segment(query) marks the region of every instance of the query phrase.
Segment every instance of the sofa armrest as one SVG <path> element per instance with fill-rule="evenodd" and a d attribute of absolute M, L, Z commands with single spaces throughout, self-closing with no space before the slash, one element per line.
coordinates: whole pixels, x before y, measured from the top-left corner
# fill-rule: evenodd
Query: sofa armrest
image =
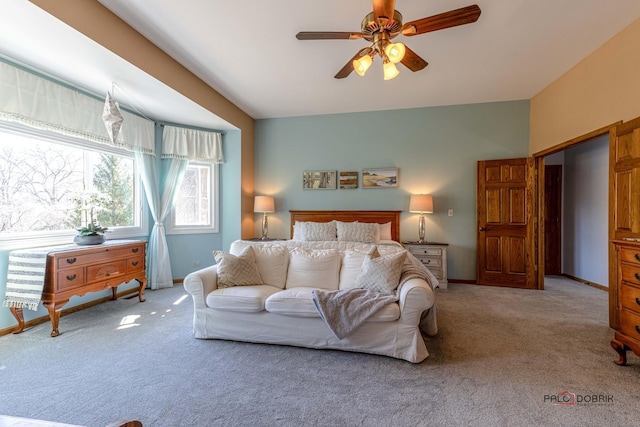
<path fill-rule="evenodd" d="M 417 278 L 413 278 L 408 280 L 402 285 L 398 291 L 399 304 L 400 308 L 400 322 L 414 325 L 418 325 L 424 312 L 432 308 L 435 304 L 435 295 L 432 289 L 423 279 Z"/>
<path fill-rule="evenodd" d="M 217 265 L 213 265 L 194 272 L 186 276 L 183 283 L 184 288 L 193 298 L 195 308 L 202 308 L 206 307 L 206 297 L 209 293 L 217 288 Z"/>

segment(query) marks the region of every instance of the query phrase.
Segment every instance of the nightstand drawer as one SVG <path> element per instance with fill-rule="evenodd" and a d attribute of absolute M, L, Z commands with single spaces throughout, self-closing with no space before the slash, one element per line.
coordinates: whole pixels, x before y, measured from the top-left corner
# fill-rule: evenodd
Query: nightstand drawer
<path fill-rule="evenodd" d="M 441 267 L 442 265 L 442 259 L 440 258 L 433 258 L 423 257 L 421 256 L 416 258 L 421 261 L 422 264 L 430 268 L 433 267 Z"/>
<path fill-rule="evenodd" d="M 420 256 L 435 256 L 440 257 L 442 254 L 442 249 L 440 248 L 424 248 L 413 246 L 407 246 L 408 251 L 417 257 Z"/>

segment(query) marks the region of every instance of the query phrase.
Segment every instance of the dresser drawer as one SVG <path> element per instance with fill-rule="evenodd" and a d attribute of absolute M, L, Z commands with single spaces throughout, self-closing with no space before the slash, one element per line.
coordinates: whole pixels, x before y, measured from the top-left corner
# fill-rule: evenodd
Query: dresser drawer
<path fill-rule="evenodd" d="M 100 264 L 88 266 L 86 272 L 87 282 L 90 282 L 116 276 L 125 274 L 127 270 L 127 260 L 121 260 Z"/>
<path fill-rule="evenodd" d="M 102 248 L 98 249 L 94 252 L 83 254 L 71 253 L 66 256 L 58 256 L 56 268 L 61 269 L 72 266 L 83 265 L 99 262 L 107 259 L 126 258 L 138 254 L 144 254 L 143 246 L 134 246 L 136 247 L 122 248 Z"/>
<path fill-rule="evenodd" d="M 57 272 L 56 290 L 64 290 L 83 285 L 85 283 L 84 272 L 84 267 L 74 267 L 72 268 L 68 268 L 62 271 Z"/>
<path fill-rule="evenodd" d="M 640 341 L 640 314 L 635 313 L 622 308 L 621 313 L 621 329 L 622 333 L 630 337 Z"/>
<path fill-rule="evenodd" d="M 640 288 L 638 288 L 624 284 L 620 285 L 620 296 L 619 296 L 622 308 L 625 308 L 629 310 L 634 311 L 640 314 Z"/>
<path fill-rule="evenodd" d="M 440 257 L 442 254 L 442 249 L 440 248 L 428 248 L 412 246 L 407 247 L 408 251 L 417 257 L 420 256 L 433 256 Z"/>
<path fill-rule="evenodd" d="M 442 269 L 438 268 L 428 267 L 429 271 L 439 280 L 444 278 Z"/>
<path fill-rule="evenodd" d="M 640 285 L 640 266 L 636 266 L 628 264 L 620 264 L 622 276 L 621 279 L 626 282 L 635 284 Z"/>
<path fill-rule="evenodd" d="M 620 261 L 628 263 L 636 264 L 640 270 L 640 249 L 622 247 L 619 251 L 619 255 Z"/>
<path fill-rule="evenodd" d="M 144 270 L 145 262 L 145 258 L 142 254 L 141 256 L 127 259 L 127 272 L 129 273 Z"/>

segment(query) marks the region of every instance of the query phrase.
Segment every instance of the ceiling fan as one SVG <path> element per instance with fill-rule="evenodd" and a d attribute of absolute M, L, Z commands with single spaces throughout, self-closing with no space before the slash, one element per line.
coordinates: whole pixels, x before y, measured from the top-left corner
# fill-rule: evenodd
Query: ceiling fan
<path fill-rule="evenodd" d="M 395 9 L 395 0 L 373 0 L 373 11 L 365 16 L 361 24 L 361 32 L 329 32 L 325 31 L 307 32 L 300 32 L 295 36 L 299 40 L 364 39 L 372 44 L 362 49 L 333 77 L 340 79 L 347 77 L 354 69 L 362 77 L 372 63 L 374 57 L 377 53 L 383 60 L 384 79 L 388 80 L 397 76 L 399 72 L 395 65 L 398 61 L 414 72 L 424 69 L 428 65 L 426 61 L 402 43 L 392 43 L 391 40 L 400 34 L 407 36 L 412 36 L 475 22 L 479 17 L 481 13 L 479 6 L 473 5 L 402 24 L 402 14 Z"/>

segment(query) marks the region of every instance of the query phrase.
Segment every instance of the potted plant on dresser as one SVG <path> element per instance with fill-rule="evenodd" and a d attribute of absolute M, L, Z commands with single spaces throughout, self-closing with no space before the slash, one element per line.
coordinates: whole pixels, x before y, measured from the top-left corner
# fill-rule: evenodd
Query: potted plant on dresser
<path fill-rule="evenodd" d="M 84 191 L 76 195 L 73 200 L 76 204 L 76 210 L 81 222 L 81 227 L 76 228 L 77 232 L 73 242 L 79 245 L 95 245 L 104 243 L 106 240 L 105 232 L 109 229 L 100 225 L 97 220 L 96 215 L 109 201 L 108 196 L 101 193 Z"/>

